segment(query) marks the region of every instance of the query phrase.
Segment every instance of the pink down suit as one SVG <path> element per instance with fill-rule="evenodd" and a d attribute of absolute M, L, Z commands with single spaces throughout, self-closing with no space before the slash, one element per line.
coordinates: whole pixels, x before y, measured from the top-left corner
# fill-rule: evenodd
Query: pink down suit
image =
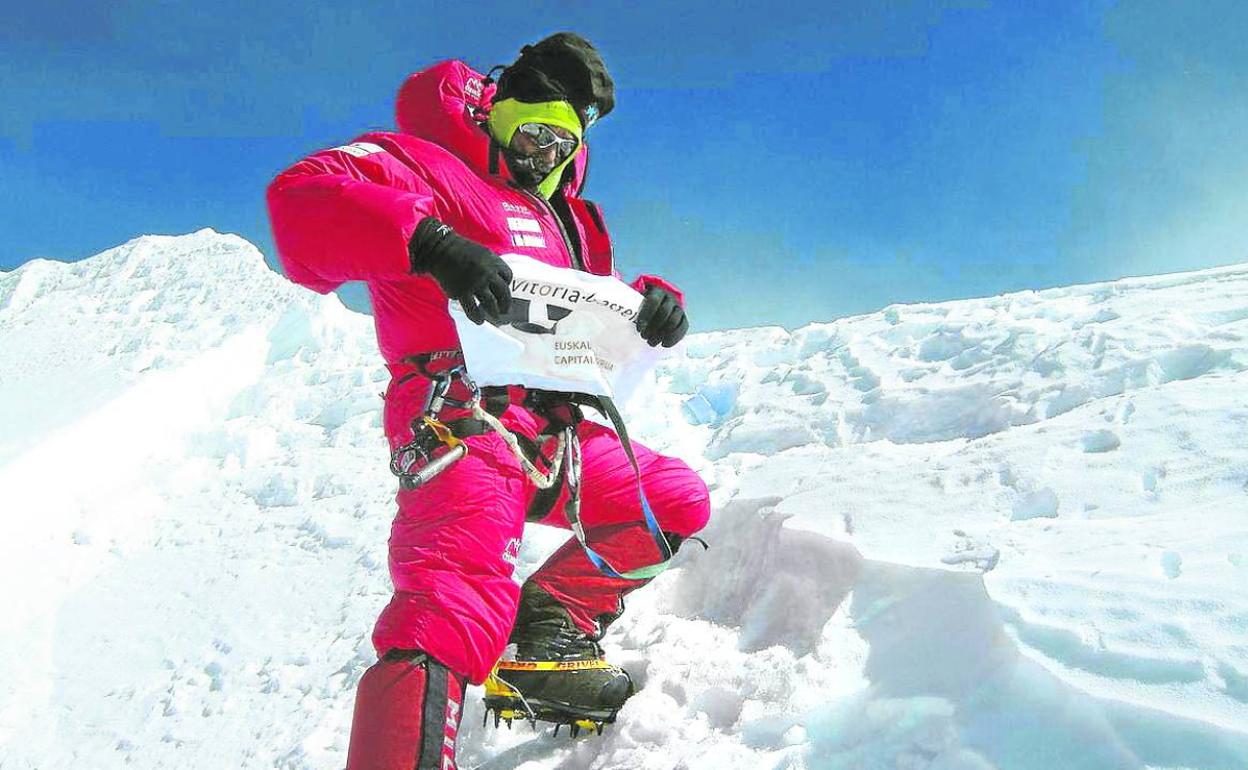
<path fill-rule="evenodd" d="M 446 61 L 409 77 L 397 95 L 397 132 L 370 132 L 343 146 L 314 153 L 278 175 L 268 188 L 267 198 L 278 255 L 290 280 L 325 294 L 347 281 L 365 281 L 372 302 L 379 345 L 392 377 L 385 396 L 384 427 L 392 449 L 411 439 L 410 423 L 422 407 L 430 381 L 416 372 L 408 357 L 429 353 L 443 365 L 462 360 L 446 297 L 432 278 L 410 274 L 407 242 L 420 220 L 431 215 L 495 252 L 521 253 L 556 266 L 572 268 L 574 249 L 583 268 L 595 274 L 614 274 L 611 244 L 599 208 L 579 196 L 588 158 L 584 147 L 564 179 L 565 220 L 576 225 L 566 236 L 549 202 L 509 184 L 505 163 L 490 164 L 490 140 L 478 121 L 488 107 L 494 87 L 461 61 Z M 420 649 L 476 684 L 483 682 L 503 650 L 514 621 L 520 591 L 512 576 L 528 510 L 537 491 L 499 434 L 469 437 L 470 454 L 422 488 L 399 491 L 388 551 L 394 594 L 375 625 L 373 641 L 379 655 L 391 649 Z M 592 546 L 622 571 L 659 560 L 658 549 L 642 522 L 633 472 L 614 431 L 585 421 L 577 428 L 583 447 L 582 519 Z M 600 574 L 572 537 L 530 578 L 562 602 L 582 630 L 594 634 L 598 618 L 619 613 L 622 596 L 641 583 Z M 648 498 L 663 531 L 688 537 L 702 528 L 710 516 L 706 486 L 686 464 L 633 443 Z M 511 430 L 534 439 L 546 422 L 520 405 L 524 391 L 512 386 L 512 402 L 500 419 Z M 568 528 L 562 498 L 540 523 Z M 657 284 L 681 295 L 661 278 L 644 275 L 631 284 L 640 291 Z M 513 230 L 517 218 L 525 220 L 523 238 Z M 464 415 L 451 409 L 445 420 Z"/>

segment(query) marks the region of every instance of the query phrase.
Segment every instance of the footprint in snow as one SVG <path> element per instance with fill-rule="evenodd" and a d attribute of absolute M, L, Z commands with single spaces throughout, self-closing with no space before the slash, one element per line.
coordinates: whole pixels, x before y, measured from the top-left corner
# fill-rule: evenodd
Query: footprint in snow
<path fill-rule="evenodd" d="M 1181 575 L 1182 567 L 1182 557 L 1178 552 L 1172 551 L 1165 551 L 1161 557 L 1161 566 L 1164 573 L 1169 579 L 1176 579 Z"/>
<path fill-rule="evenodd" d="M 1019 521 L 1037 518 L 1057 518 L 1059 509 L 1059 500 L 1056 494 L 1052 489 L 1046 487 L 1026 495 L 1014 504 L 1011 515 L 1011 521 Z"/>
<path fill-rule="evenodd" d="M 1152 493 L 1157 491 L 1160 480 L 1165 477 L 1166 472 L 1164 467 L 1159 466 L 1145 471 L 1141 474 L 1141 485 L 1144 491 Z"/>
<path fill-rule="evenodd" d="M 1116 450 L 1121 444 L 1121 440 L 1114 431 L 1105 429 L 1084 432 L 1081 439 L 1082 446 L 1085 453 L 1102 453 Z"/>

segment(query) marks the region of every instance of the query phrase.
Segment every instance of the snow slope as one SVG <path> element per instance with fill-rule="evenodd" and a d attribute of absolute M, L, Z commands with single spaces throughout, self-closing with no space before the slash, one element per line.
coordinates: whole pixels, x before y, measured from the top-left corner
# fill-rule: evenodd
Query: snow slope
<path fill-rule="evenodd" d="M 606 646 L 643 686 L 605 737 L 570 741 L 541 732 L 482 729 L 479 693 L 468 704 L 460 747 L 465 767 L 503 768 L 1043 770 L 1248 767 L 1248 266 L 956 302 L 903 306 L 789 332 L 765 328 L 693 335 L 628 409 L 630 429 L 650 444 L 688 459 L 711 483 L 716 506 L 707 550 L 683 548 L 679 566 L 631 597 Z M 378 419 L 384 379 L 369 319 L 283 281 L 246 241 L 207 230 L 179 238 L 145 237 L 73 265 L 38 260 L 0 276 L 0 750 L 0 768 L 341 768 L 354 686 L 373 658 L 367 635 L 389 592 L 384 556 L 393 496 Z M 520 558 L 526 575 L 564 535 L 532 527 Z"/>

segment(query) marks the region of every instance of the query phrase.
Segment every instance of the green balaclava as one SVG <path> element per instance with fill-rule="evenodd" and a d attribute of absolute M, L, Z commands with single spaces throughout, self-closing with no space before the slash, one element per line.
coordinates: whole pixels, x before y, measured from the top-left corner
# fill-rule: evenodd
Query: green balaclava
<path fill-rule="evenodd" d="M 556 191 L 565 169 L 582 151 L 583 128 L 573 107 L 566 101 L 551 101 L 536 103 L 521 102 L 515 99 L 506 99 L 494 103 L 488 123 L 491 134 L 502 148 L 508 148 L 519 126 L 524 123 L 540 123 L 565 129 L 575 137 L 579 148 L 554 167 L 537 185 L 538 193 L 548 200 Z M 503 149 L 510 168 L 516 159 L 509 150 Z M 513 177 L 518 174 L 513 169 Z"/>

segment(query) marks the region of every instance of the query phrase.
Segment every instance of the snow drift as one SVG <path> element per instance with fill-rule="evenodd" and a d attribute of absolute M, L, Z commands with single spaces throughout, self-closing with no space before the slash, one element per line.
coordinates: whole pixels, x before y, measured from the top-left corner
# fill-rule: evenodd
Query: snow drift
<path fill-rule="evenodd" d="M 605 737 L 570 741 L 541 732 L 482 729 L 479 693 L 468 704 L 460 746 L 464 766 L 492 768 L 1048 770 L 1052 769 L 1248 768 L 1248 265 L 959 302 L 903 306 L 789 332 L 767 328 L 696 334 L 641 392 L 626 416 L 640 439 L 689 461 L 711 483 L 716 506 L 707 550 L 682 549 L 678 567 L 634 595 L 606 643 L 643 687 Z M 368 319 L 283 281 L 246 241 L 207 230 L 179 238 L 145 237 L 76 264 L 35 261 L 0 276 L 0 761 L 7 768 L 341 768 L 354 686 L 371 661 L 370 623 L 389 595 L 384 553 L 394 490 L 378 419 L 385 378 Z M 531 527 L 520 563 L 526 575 L 564 535 Z"/>

